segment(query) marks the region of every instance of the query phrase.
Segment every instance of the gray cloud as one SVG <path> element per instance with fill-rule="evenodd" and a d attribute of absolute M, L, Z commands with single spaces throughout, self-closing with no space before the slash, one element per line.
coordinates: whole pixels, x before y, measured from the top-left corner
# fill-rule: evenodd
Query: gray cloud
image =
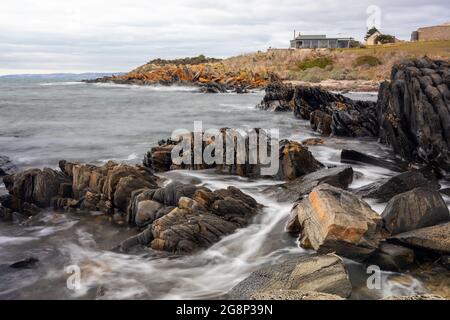
<path fill-rule="evenodd" d="M 274 47 L 287 47 L 294 29 L 307 33 L 320 33 L 351 36 L 361 40 L 366 30 L 367 10 L 368 5 L 377 5 L 381 10 L 381 27 L 384 32 L 393 34 L 402 39 L 409 39 L 410 33 L 419 27 L 446 22 L 450 14 L 450 6 L 447 0 L 434 0 L 427 2 L 412 0 L 371 1 L 291 0 L 252 0 L 248 1 L 236 0 L 221 1 L 203 0 L 159 0 L 155 1 L 135 0 L 80 0 L 71 4 L 66 1 L 52 0 L 33 1 L 29 0 L 5 0 L 0 3 L 0 73 L 35 72 L 45 72 L 126 71 L 156 57 L 168 58 L 195 55 L 202 53 L 210 56 L 223 57 Z"/>

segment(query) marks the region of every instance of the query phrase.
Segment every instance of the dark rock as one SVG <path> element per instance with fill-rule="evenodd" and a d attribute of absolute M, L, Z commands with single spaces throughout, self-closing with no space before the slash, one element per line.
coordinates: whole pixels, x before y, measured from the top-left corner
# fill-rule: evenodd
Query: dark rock
<path fill-rule="evenodd" d="M 439 259 L 439 263 L 440 263 L 446 268 L 448 269 L 446 270 L 450 270 L 450 255 L 444 255 Z"/>
<path fill-rule="evenodd" d="M 450 172 L 450 98 L 449 83 L 443 80 L 448 78 L 450 70 L 449 62 L 442 61 L 433 61 L 426 58 L 411 60 L 406 60 L 393 66 L 390 82 L 385 82 L 380 86 L 377 105 L 379 121 L 381 128 L 380 136 L 381 141 L 391 145 L 396 153 L 407 159 L 431 164 Z"/>
<path fill-rule="evenodd" d="M 373 165 L 388 169 L 393 171 L 397 171 L 401 172 L 407 170 L 407 164 L 397 164 L 387 160 L 372 156 L 364 154 L 360 152 L 352 150 L 343 149 L 341 152 L 341 163 L 356 164 L 360 163 Z"/>
<path fill-rule="evenodd" d="M 399 243 L 406 246 L 438 253 L 446 255 L 450 254 L 450 222 L 445 223 L 429 227 L 417 229 L 415 230 L 398 234 L 389 238 L 388 237 L 388 241 L 394 243 Z"/>
<path fill-rule="evenodd" d="M 320 253 L 326 253 L 335 252 L 340 255 L 356 260 L 362 260 L 366 258 L 376 250 L 379 242 L 382 237 L 381 230 L 382 227 L 381 218 L 376 212 L 372 210 L 368 204 L 350 192 L 325 184 L 321 184 L 315 187 L 311 193 L 294 207 L 293 212 L 296 212 L 301 228 L 300 245 L 305 248 L 312 248 Z"/>
<path fill-rule="evenodd" d="M 316 110 L 311 113 L 310 118 L 310 124 L 312 129 L 322 134 L 326 135 L 330 135 L 332 132 L 332 116 L 329 114 L 320 110 Z"/>
<path fill-rule="evenodd" d="M 424 187 L 433 190 L 438 190 L 441 186 L 434 180 L 427 180 L 422 173 L 418 171 L 408 171 L 389 178 L 383 179 L 362 187 L 355 189 L 354 193 L 364 198 L 370 198 L 377 199 L 384 202 L 389 201 L 392 197 L 401 193 L 406 192 L 419 187 Z"/>
<path fill-rule="evenodd" d="M 39 261 L 38 259 L 33 257 L 29 257 L 29 258 L 16 262 L 10 265 L 11 268 L 19 269 L 28 268 L 33 268 Z"/>
<path fill-rule="evenodd" d="M 394 235 L 400 233 L 431 226 L 444 222 L 450 221 L 450 213 L 448 208 L 442 197 L 438 191 L 432 190 L 425 188 L 417 188 L 410 191 L 397 195 L 390 200 L 382 214 L 384 226 L 390 233 Z"/>
<path fill-rule="evenodd" d="M 401 246 L 384 242 L 380 242 L 380 245 L 373 255 L 369 258 L 368 263 L 370 264 L 379 266 L 381 269 L 391 271 L 398 272 L 402 272 L 406 271 L 409 266 L 413 263 L 415 258 L 414 251 L 408 248 Z"/>
<path fill-rule="evenodd" d="M 281 82 L 272 82 L 266 87 L 265 91 L 265 95 L 261 103 L 256 107 L 262 110 L 266 110 L 275 112 L 284 111 L 292 111 L 294 106 L 293 100 L 294 90 L 292 86 L 288 84 L 284 84 Z"/>
<path fill-rule="evenodd" d="M 17 169 L 17 168 L 11 161 L 8 157 L 4 156 L 0 156 L 0 177 L 3 176 L 13 174 Z"/>
<path fill-rule="evenodd" d="M 392 296 L 381 299 L 384 300 L 402 300 L 407 301 L 426 300 L 447 300 L 441 296 L 430 294 L 424 294 L 422 295 L 402 296 Z"/>
<path fill-rule="evenodd" d="M 440 189 L 439 192 L 445 195 L 450 197 L 450 188 L 442 188 L 444 189 Z"/>
<path fill-rule="evenodd" d="M 254 272 L 248 277 L 237 285 L 228 293 L 228 297 L 233 300 L 245 300 L 252 299 L 276 292 L 290 290 L 288 291 L 315 292 L 336 295 L 344 298 L 350 296 L 352 289 L 345 266 L 341 259 L 334 255 L 311 255 L 313 256 L 292 257 L 260 269 Z"/>
<path fill-rule="evenodd" d="M 353 169 L 349 166 L 337 166 L 339 167 L 328 168 L 324 168 L 314 172 L 307 174 L 296 179 L 279 185 L 267 188 L 264 192 L 274 195 L 278 201 L 296 201 L 300 199 L 305 195 L 309 194 L 315 187 L 322 183 L 326 183 L 330 185 L 344 189 L 347 189 L 353 180 Z"/>

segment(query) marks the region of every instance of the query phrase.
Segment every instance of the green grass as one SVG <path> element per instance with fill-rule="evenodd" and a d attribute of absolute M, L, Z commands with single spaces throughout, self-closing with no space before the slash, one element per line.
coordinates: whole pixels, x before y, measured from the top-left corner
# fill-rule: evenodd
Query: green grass
<path fill-rule="evenodd" d="M 364 55 L 356 58 L 353 64 L 356 67 L 363 66 L 367 65 L 368 66 L 374 67 L 375 66 L 381 65 L 381 61 L 376 57 L 368 55 Z"/>
<path fill-rule="evenodd" d="M 327 67 L 328 66 L 332 66 L 333 62 L 330 58 L 326 57 L 320 57 L 318 58 L 308 58 L 298 63 L 297 68 L 300 70 L 305 70 L 313 68 L 319 68 L 323 69 Z"/>

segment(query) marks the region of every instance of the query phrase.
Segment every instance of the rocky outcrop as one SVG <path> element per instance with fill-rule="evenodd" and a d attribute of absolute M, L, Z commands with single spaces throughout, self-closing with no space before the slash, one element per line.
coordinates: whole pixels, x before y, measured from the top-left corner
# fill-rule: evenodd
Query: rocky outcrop
<path fill-rule="evenodd" d="M 156 188 L 158 179 L 146 168 L 138 166 L 120 165 L 113 162 L 109 162 L 102 166 L 97 166 L 85 164 L 72 163 L 62 160 L 60 164 L 60 171 L 46 168 L 42 170 L 38 169 L 31 169 L 4 177 L 4 183 L 9 192 L 9 196 L 2 198 L 1 205 L 12 210 L 30 215 L 38 212 L 40 208 L 54 207 L 55 209 L 72 208 L 78 208 L 95 211 L 100 210 L 106 213 L 114 213 L 116 210 L 123 213 L 127 211 L 132 192 L 138 189 L 147 188 Z"/>
<path fill-rule="evenodd" d="M 279 111 L 292 111 L 296 117 L 303 119 L 310 120 L 312 129 L 326 135 L 349 136 L 355 137 L 374 136 L 378 136 L 378 123 L 375 103 L 366 101 L 356 101 L 339 94 L 335 94 L 315 87 L 297 86 L 276 82 L 267 86 L 265 95 L 262 101 L 257 107 L 262 110 Z"/>
<path fill-rule="evenodd" d="M 382 141 L 392 146 L 395 152 L 406 159 L 433 164 L 450 172 L 450 93 L 449 89 L 450 83 L 450 66 L 448 62 L 442 61 L 434 61 L 424 58 L 413 60 L 407 60 L 395 65 L 392 70 L 390 82 L 384 82 L 380 87 L 377 106 L 379 121 L 381 129 L 380 136 Z"/>
<path fill-rule="evenodd" d="M 450 254 L 450 222 L 440 224 L 433 226 L 414 230 L 398 234 L 389 238 L 388 237 L 388 241 L 401 244 L 410 247 L 417 249 L 434 252 L 438 254 L 442 254 L 446 255 Z"/>
<path fill-rule="evenodd" d="M 375 182 L 359 188 L 355 189 L 354 193 L 364 198 L 371 198 L 386 202 L 396 195 L 412 190 L 412 189 L 421 187 L 433 190 L 439 190 L 440 186 L 435 179 L 429 180 L 419 171 L 415 170 L 402 173 L 389 178 L 379 180 Z"/>
<path fill-rule="evenodd" d="M 279 142 L 278 158 L 279 164 L 278 171 L 271 175 L 264 175 L 261 169 L 268 166 L 261 163 L 259 155 L 257 161 L 251 163 L 248 154 L 250 154 L 249 138 L 246 135 L 245 142 L 245 149 L 246 155 L 242 163 L 237 163 L 238 148 L 238 144 L 227 143 L 229 142 L 233 134 L 240 134 L 236 132 L 231 133 L 227 129 L 222 129 L 221 132 L 224 143 L 223 157 L 219 157 L 221 164 L 216 161 L 211 164 L 206 164 L 203 160 L 201 164 L 195 164 L 194 158 L 195 154 L 195 149 L 193 141 L 193 134 L 190 135 L 191 156 L 188 162 L 177 165 L 173 164 L 171 152 L 180 142 L 175 142 L 170 139 L 160 141 L 159 146 L 152 148 L 145 156 L 143 165 L 157 171 L 167 171 L 177 169 L 183 169 L 198 170 L 215 168 L 217 173 L 243 176 L 248 177 L 269 177 L 284 180 L 292 180 L 296 178 L 315 171 L 325 166 L 316 160 L 307 147 L 295 141 L 283 140 Z M 211 141 L 207 141 L 202 144 L 201 156 L 205 153 L 205 149 L 210 145 Z M 235 156 L 232 164 L 227 160 L 226 156 L 229 152 Z M 267 149 L 270 150 L 270 144 Z"/>
<path fill-rule="evenodd" d="M 285 183 L 267 188 L 264 192 L 274 196 L 279 201 L 289 201 L 293 202 L 299 200 L 305 195 L 309 194 L 313 189 L 320 184 L 325 183 L 346 190 L 353 180 L 353 169 L 349 166 L 337 166 L 339 167 L 326 168 L 310 173 Z"/>
<path fill-rule="evenodd" d="M 363 260 L 373 253 L 377 249 L 379 241 L 382 237 L 381 232 L 382 225 L 381 218 L 376 212 L 371 209 L 369 205 L 353 194 L 347 191 L 326 184 L 322 184 L 313 189 L 311 193 L 294 207 L 293 212 L 297 217 L 301 232 L 300 235 L 300 245 L 305 248 L 311 248 L 321 253 L 335 252 L 340 255 L 357 260 Z"/>
<path fill-rule="evenodd" d="M 8 157 L 0 155 L 0 177 L 14 173 L 17 169 L 17 168 Z"/>
<path fill-rule="evenodd" d="M 167 63 L 161 64 L 155 61 L 137 68 L 126 74 L 83 81 L 89 83 L 111 83 L 122 84 L 145 85 L 176 85 L 195 86 L 199 87 L 202 92 L 209 93 L 217 93 L 231 91 L 242 93 L 250 89 L 263 88 L 274 78 L 278 77 L 271 72 L 257 73 L 243 70 L 233 71 L 227 70 L 222 62 L 210 62 L 190 64 L 176 63 Z"/>
<path fill-rule="evenodd" d="M 333 294 L 324 293 L 312 291 L 306 292 L 299 290 L 272 290 L 270 291 L 258 293 L 254 295 L 249 299 L 254 300 L 311 300 L 315 301 L 320 300 L 346 300 L 343 297 Z"/>
<path fill-rule="evenodd" d="M 442 197 L 438 191 L 425 188 L 417 188 L 410 191 L 397 195 L 390 200 L 382 214 L 384 228 L 394 235 L 400 233 L 431 226 L 444 222 L 450 221 L 450 213 L 448 208 Z"/>
<path fill-rule="evenodd" d="M 296 292 L 296 296 L 302 296 L 307 292 L 315 292 L 325 294 L 336 295 L 343 298 L 349 297 L 352 289 L 345 266 L 341 259 L 334 255 L 313 255 L 308 256 L 289 258 L 272 265 L 262 268 L 254 272 L 248 277 L 233 288 L 228 295 L 230 299 L 237 300 L 257 299 L 270 296 L 272 298 L 280 292 Z"/>
<path fill-rule="evenodd" d="M 133 221 L 140 226 L 149 225 L 144 231 L 122 243 L 121 248 L 124 252 L 136 245 L 147 245 L 156 250 L 161 250 L 180 254 L 191 253 L 209 246 L 218 241 L 224 236 L 232 233 L 238 228 L 245 226 L 260 210 L 261 206 L 251 197 L 245 194 L 238 189 L 233 187 L 212 191 L 206 188 L 176 183 L 172 183 L 165 187 L 154 190 L 143 191 L 140 195 L 135 195 L 129 209 L 128 220 Z"/>

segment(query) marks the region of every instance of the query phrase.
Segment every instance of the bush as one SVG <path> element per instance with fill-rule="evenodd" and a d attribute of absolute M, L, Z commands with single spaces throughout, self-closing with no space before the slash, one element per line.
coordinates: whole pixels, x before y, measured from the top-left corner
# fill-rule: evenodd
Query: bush
<path fill-rule="evenodd" d="M 327 66 L 331 66 L 333 65 L 333 61 L 329 58 L 325 57 L 321 57 L 317 58 L 313 58 L 315 59 L 307 58 L 302 61 L 297 65 L 298 69 L 303 70 L 314 68 L 319 68 L 323 69 L 327 67 Z"/>
<path fill-rule="evenodd" d="M 395 37 L 391 35 L 386 35 L 382 34 L 377 37 L 375 41 L 377 43 L 385 44 L 390 43 L 395 43 Z"/>
<path fill-rule="evenodd" d="M 370 67 L 381 65 L 381 61 L 376 57 L 368 55 L 364 55 L 357 58 L 354 62 L 354 66 L 357 67 L 365 65 L 372 66 Z"/>

